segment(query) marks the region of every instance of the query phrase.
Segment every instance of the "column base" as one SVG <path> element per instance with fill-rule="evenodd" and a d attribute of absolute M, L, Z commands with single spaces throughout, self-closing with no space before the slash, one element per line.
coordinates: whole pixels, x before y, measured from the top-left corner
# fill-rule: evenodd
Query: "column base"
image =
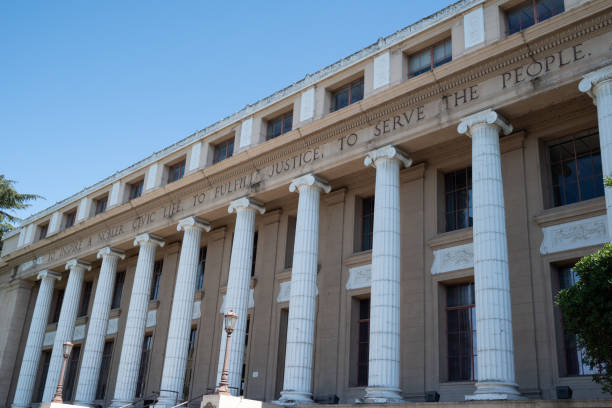
<path fill-rule="evenodd" d="M 492 400 L 523 400 L 528 399 L 519 393 L 517 384 L 511 383 L 489 382 L 476 382 L 476 390 L 474 394 L 465 396 L 465 401 Z"/>
<path fill-rule="evenodd" d="M 397 388 L 371 387 L 365 387 L 366 394 L 363 400 L 364 403 L 375 404 L 387 404 L 400 403 L 404 402 L 404 401 L 401 395 L 401 390 Z"/>
<path fill-rule="evenodd" d="M 281 393 L 281 397 L 277 400 L 272 402 L 277 405 L 285 406 L 308 405 L 314 405 L 315 403 L 312 398 L 312 393 L 293 391 L 286 391 L 282 390 Z"/>

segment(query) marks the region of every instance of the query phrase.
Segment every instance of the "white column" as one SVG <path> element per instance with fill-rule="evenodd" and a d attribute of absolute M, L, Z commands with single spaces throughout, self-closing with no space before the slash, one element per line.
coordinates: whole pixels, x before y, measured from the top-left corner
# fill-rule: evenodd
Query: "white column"
<path fill-rule="evenodd" d="M 58 323 L 44 390 L 43 398 L 42 402 L 50 402 L 54 395 L 58 384 L 63 357 L 63 344 L 67 341 L 72 341 L 73 335 L 83 283 L 84 274 L 86 270 L 91 270 L 90 264 L 80 261 L 77 259 L 73 259 L 66 264 L 65 268 L 70 271 L 67 283 L 65 290 Z"/>
<path fill-rule="evenodd" d="M 24 408 L 30 406 L 43 343 L 51 301 L 55 281 L 61 279 L 61 275 L 48 270 L 44 270 L 38 273 L 37 279 L 41 280 L 31 321 L 29 330 L 14 398 L 12 406 L 15 408 Z"/>
<path fill-rule="evenodd" d="M 298 191 L 299 195 L 290 290 L 285 365 L 283 387 L 279 404 L 305 404 L 312 403 L 312 377 L 317 285 L 318 259 L 319 218 L 320 198 L 321 192 L 329 193 L 331 187 L 323 180 L 318 178 L 312 174 L 308 174 L 292 181 L 289 187 L 291 192 Z"/>
<path fill-rule="evenodd" d="M 393 403 L 402 401 L 400 385 L 400 309 L 401 241 L 399 171 L 402 166 L 409 167 L 413 161 L 393 146 L 385 146 L 369 153 L 365 159 L 364 165 L 376 167 L 373 238 L 372 253 L 370 314 L 370 337 L 368 383 L 366 390 L 365 401 L 369 403 Z"/>
<path fill-rule="evenodd" d="M 114 395 L 110 406 L 116 407 L 126 405 L 134 401 L 135 397 L 147 316 L 156 249 L 164 246 L 164 241 L 159 237 L 146 233 L 135 237 L 134 246 L 140 246 L 126 322 Z"/>
<path fill-rule="evenodd" d="M 115 280 L 118 261 L 125 258 L 125 253 L 109 247 L 105 247 L 97 253 L 97 259 L 102 258 L 102 263 L 97 283 L 92 311 L 89 320 L 87 334 L 75 397 L 75 404 L 93 406 L 102 359 L 110 311 L 111 301 Z"/>
<path fill-rule="evenodd" d="M 248 315 L 248 309 L 255 227 L 255 216 L 258 211 L 261 215 L 266 211 L 261 204 L 247 197 L 244 197 L 231 202 L 228 208 L 229 213 L 236 212 L 236 221 L 231 256 L 224 313 L 231 310 L 238 315 L 238 320 L 231 338 L 228 373 L 228 381 L 231 393 L 235 396 L 239 394 L 245 344 L 246 326 Z M 219 383 L 225 355 L 226 334 L 223 329 L 222 334 L 218 364 L 217 384 Z"/>
<path fill-rule="evenodd" d="M 597 107 L 599 138 L 600 142 L 602 166 L 603 176 L 612 176 L 612 64 L 606 67 L 585 75 L 583 80 L 579 84 L 580 91 L 588 93 L 592 98 Z M 609 240 L 612 240 L 612 187 L 605 187 L 605 198 L 607 211 L 608 231 Z"/>
<path fill-rule="evenodd" d="M 195 291 L 195 287 L 202 231 L 210 231 L 210 225 L 206 222 L 194 217 L 189 217 L 178 222 L 177 230 L 184 230 L 183 238 L 176 280 L 166 346 L 159 398 L 156 407 L 173 406 L 183 401 L 183 389 L 192 319 L 193 306 Z"/>
<path fill-rule="evenodd" d="M 458 127 L 458 132 L 472 138 L 473 239 L 474 255 L 474 274 L 476 313 L 477 351 L 477 379 L 475 395 L 465 396 L 469 400 L 516 399 L 520 398 L 515 378 L 508 257 L 504 200 L 499 137 L 501 132 L 508 134 L 512 132 L 512 126 L 493 110 L 488 109 L 462 119 Z"/>

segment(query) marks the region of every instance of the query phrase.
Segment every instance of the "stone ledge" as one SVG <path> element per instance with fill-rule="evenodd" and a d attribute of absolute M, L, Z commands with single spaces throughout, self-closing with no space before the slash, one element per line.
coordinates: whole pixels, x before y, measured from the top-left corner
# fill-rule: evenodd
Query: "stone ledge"
<path fill-rule="evenodd" d="M 606 210 L 604 196 L 584 201 L 553 208 L 547 209 L 534 216 L 534 220 L 539 226 L 544 227 L 596 216 L 605 214 Z"/>

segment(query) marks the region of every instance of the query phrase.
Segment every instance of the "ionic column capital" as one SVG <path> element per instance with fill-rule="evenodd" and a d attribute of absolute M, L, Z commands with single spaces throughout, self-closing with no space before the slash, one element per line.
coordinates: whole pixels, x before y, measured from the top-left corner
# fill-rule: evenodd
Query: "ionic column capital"
<path fill-rule="evenodd" d="M 245 196 L 230 202 L 230 204 L 228 207 L 228 213 L 232 213 L 234 212 L 238 213 L 239 211 L 248 210 L 256 211 L 261 214 L 265 214 L 265 208 L 263 204 L 251 198 Z"/>
<path fill-rule="evenodd" d="M 151 234 L 147 233 L 143 233 L 135 237 L 135 239 L 133 245 L 136 246 L 141 246 L 144 244 L 156 245 L 160 247 L 162 247 L 165 245 L 165 241 L 161 237 Z"/>
<path fill-rule="evenodd" d="M 105 257 L 112 256 L 117 257 L 121 259 L 125 259 L 125 252 L 115 249 L 109 246 L 105 247 L 98 251 L 97 255 L 97 259 L 99 259 Z"/>
<path fill-rule="evenodd" d="M 376 162 L 379 160 L 395 160 L 399 161 L 402 166 L 406 167 L 410 167 L 412 164 L 412 159 L 405 153 L 392 145 L 388 145 L 375 150 L 368 153 L 364 161 L 364 164 L 367 168 L 369 166 L 376 167 Z"/>
<path fill-rule="evenodd" d="M 513 130 L 512 125 L 504 118 L 495 111 L 491 109 L 487 109 L 468 116 L 462 119 L 459 124 L 457 129 L 460 134 L 465 134 L 469 137 L 472 137 L 472 129 L 474 126 L 483 125 L 495 126 L 506 135 L 510 134 Z"/>
<path fill-rule="evenodd" d="M 62 280 L 61 279 L 61 274 L 56 272 L 51 271 L 47 269 L 43 270 L 41 270 L 37 275 L 37 280 L 50 279 Z"/>
<path fill-rule="evenodd" d="M 75 258 L 71 260 L 66 263 L 65 268 L 67 270 L 76 270 L 80 269 L 89 271 L 92 268 L 90 263 L 85 262 Z"/>
<path fill-rule="evenodd" d="M 312 173 L 307 174 L 297 178 L 292 181 L 289 187 L 290 192 L 294 192 L 297 190 L 299 193 L 303 188 L 307 188 L 309 187 L 318 189 L 328 194 L 331 190 L 331 186 L 323 179 L 316 176 Z"/>
<path fill-rule="evenodd" d="M 597 86 L 605 82 L 612 80 L 612 65 L 607 66 L 587 74 L 583 76 L 583 79 L 579 83 L 578 87 L 580 91 L 588 94 L 593 100 L 596 105 L 596 95 L 595 93 Z"/>
<path fill-rule="evenodd" d="M 180 220 L 177 226 L 177 231 L 192 229 L 196 229 L 203 230 L 207 232 L 212 228 L 208 222 L 192 216 L 193 217 L 188 217 L 184 219 Z"/>

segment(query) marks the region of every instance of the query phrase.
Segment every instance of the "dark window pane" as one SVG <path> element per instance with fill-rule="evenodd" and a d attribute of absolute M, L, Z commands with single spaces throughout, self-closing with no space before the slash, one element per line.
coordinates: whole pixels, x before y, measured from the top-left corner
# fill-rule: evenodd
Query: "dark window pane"
<path fill-rule="evenodd" d="M 111 306 L 112 310 L 113 309 L 119 308 L 121 304 L 122 291 L 123 289 L 125 276 L 125 272 L 117 272 L 115 279 L 115 283 L 114 288 Z"/>
<path fill-rule="evenodd" d="M 84 282 L 81 297 L 79 308 L 78 316 L 86 316 L 88 312 L 88 308 L 92 291 L 93 282 L 89 281 L 88 282 Z"/>
<path fill-rule="evenodd" d="M 80 345 L 74 345 L 68 361 L 66 369 L 66 375 L 64 383 L 63 394 L 63 401 L 72 401 L 75 382 L 80 355 L 81 347 Z"/>
<path fill-rule="evenodd" d="M 444 176 L 445 184 L 445 209 L 446 231 L 451 231 L 472 226 L 472 206 L 471 167 L 468 168 L 449 173 Z"/>
<path fill-rule="evenodd" d="M 138 378 L 137 382 L 136 391 L 136 397 L 142 398 L 145 386 L 145 382 L 148 370 L 150 353 L 152 346 L 152 335 L 145 335 L 141 355 Z"/>
<path fill-rule="evenodd" d="M 363 81 L 361 80 L 355 83 L 351 86 L 351 90 L 350 101 L 351 104 L 359 101 L 363 99 Z"/>
<path fill-rule="evenodd" d="M 200 249 L 198 268 L 197 274 L 196 285 L 196 290 L 201 290 L 203 287 L 205 268 L 207 251 L 207 247 L 205 246 Z"/>
<path fill-rule="evenodd" d="M 154 263 L 152 282 L 151 290 L 150 295 L 150 300 L 157 300 L 159 296 L 159 292 L 161 280 L 161 276 L 163 267 L 163 260 L 159 260 Z"/>
<path fill-rule="evenodd" d="M 132 200 L 141 196 L 144 183 L 144 179 L 140 181 L 132 184 L 130 184 L 129 199 L 130 200 Z"/>
<path fill-rule="evenodd" d="M 105 398 L 106 390 L 107 390 L 108 378 L 110 370 L 110 366 L 112 358 L 113 346 L 113 342 L 111 341 L 105 343 L 103 351 L 101 364 L 97 387 L 96 392 L 96 399 L 101 400 Z"/>
<path fill-rule="evenodd" d="M 475 333 L 474 317 L 475 313 L 474 294 L 474 283 L 467 283 L 447 287 L 447 339 L 448 381 L 472 381 L 477 378 L 473 369 L 476 356 Z"/>

